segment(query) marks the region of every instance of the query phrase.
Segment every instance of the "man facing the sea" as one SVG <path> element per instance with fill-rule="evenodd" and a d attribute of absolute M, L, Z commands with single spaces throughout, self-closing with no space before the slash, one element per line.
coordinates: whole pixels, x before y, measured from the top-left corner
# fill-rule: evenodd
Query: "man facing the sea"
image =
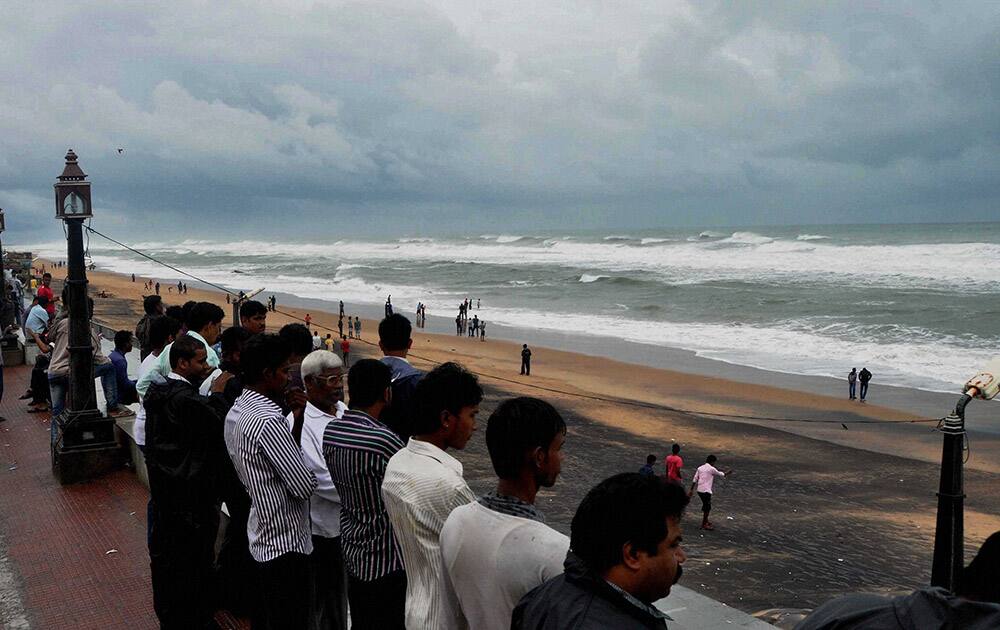
<path fill-rule="evenodd" d="M 860 383 L 859 397 L 861 402 L 865 402 L 866 396 L 868 391 L 869 383 L 873 376 L 871 372 L 864 366 L 858 376 L 858 380 Z"/>
<path fill-rule="evenodd" d="M 521 368 L 520 375 L 530 375 L 531 361 L 531 357 L 532 353 L 527 344 L 523 344 L 521 354 Z"/>
<path fill-rule="evenodd" d="M 382 419 L 384 423 L 405 441 L 413 434 L 412 427 L 414 412 L 414 395 L 418 384 L 425 374 L 412 366 L 406 358 L 412 344 L 412 326 L 408 319 L 401 314 L 393 314 L 379 322 L 379 346 L 385 356 L 380 360 L 392 370 L 392 404 L 384 413 Z"/>
<path fill-rule="evenodd" d="M 448 579 L 457 596 L 465 623 L 476 630 L 508 630 L 513 609 L 526 593 L 563 571 L 563 561 L 569 548 L 569 538 L 545 524 L 545 517 L 534 504 L 539 488 L 553 486 L 561 470 L 562 450 L 566 434 L 566 425 L 559 413 L 548 403 L 535 398 L 522 397 L 504 401 L 488 419 L 486 441 L 493 467 L 498 477 L 496 489 L 473 502 L 453 509 L 440 532 L 441 550 Z"/>
<path fill-rule="evenodd" d="M 439 366 L 426 375 L 416 387 L 417 408 L 412 427 L 413 434 L 406 446 L 391 458 L 386 468 L 382 492 L 388 514 L 403 554 L 407 577 L 406 612 L 406 628 L 431 628 L 445 630 L 465 628 L 454 592 L 445 574 L 439 539 L 443 524 L 454 508 L 476 501 L 476 497 L 464 480 L 462 464 L 445 451 L 450 448 L 463 450 L 475 430 L 475 420 L 483 394 L 475 376 L 456 363 L 449 362 Z"/>
<path fill-rule="evenodd" d="M 853 401 L 856 397 L 857 370 L 856 368 L 852 368 L 847 377 L 849 388 L 849 399 Z"/>

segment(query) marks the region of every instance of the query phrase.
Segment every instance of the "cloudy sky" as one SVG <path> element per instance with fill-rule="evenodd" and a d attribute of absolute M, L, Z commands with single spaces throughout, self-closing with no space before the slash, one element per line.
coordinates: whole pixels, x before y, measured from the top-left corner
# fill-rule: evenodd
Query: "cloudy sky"
<path fill-rule="evenodd" d="M 155 3 L 77 1 L 5 6 L 0 34 L 0 206 L 8 211 L 6 242 L 59 236 L 51 187 L 67 147 L 76 150 L 93 183 L 97 227 L 130 240 L 147 240 L 151 233 L 201 237 L 332 237 L 529 227 L 620 227 L 895 221 L 998 220 L 1000 210 L 1000 2 L 749 2 L 438 0 L 425 2 L 187 1 Z"/>

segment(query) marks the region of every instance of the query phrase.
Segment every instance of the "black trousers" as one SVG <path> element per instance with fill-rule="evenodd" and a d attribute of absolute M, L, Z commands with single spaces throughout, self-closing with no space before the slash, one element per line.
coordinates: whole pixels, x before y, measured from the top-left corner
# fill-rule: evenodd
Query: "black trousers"
<path fill-rule="evenodd" d="M 312 539 L 314 550 L 310 557 L 313 568 L 314 586 L 314 601 L 313 606 L 315 623 L 312 627 L 318 630 L 346 630 L 348 617 L 347 576 L 342 554 L 340 537 L 330 538 L 314 535 Z"/>
<path fill-rule="evenodd" d="M 217 511 L 215 505 L 199 506 L 186 508 L 166 507 L 159 503 L 151 513 L 153 521 L 149 530 L 149 548 L 154 607 L 162 629 L 194 629 L 214 627 L 213 616 L 216 602 L 213 584 L 213 565 L 214 543 L 218 525 Z"/>
<path fill-rule="evenodd" d="M 50 359 L 47 355 L 39 354 L 36 359 L 35 364 L 32 370 L 30 380 L 30 386 L 32 393 L 31 404 L 49 403 L 50 399 L 50 394 L 47 371 L 50 363 Z"/>
<path fill-rule="evenodd" d="M 226 471 L 231 473 L 223 484 L 223 497 L 229 516 L 217 559 L 222 601 L 226 608 L 237 615 L 255 617 L 260 616 L 255 612 L 262 600 L 257 596 L 259 581 L 256 575 L 258 564 L 253 559 L 249 551 L 247 528 L 250 505 L 250 498 L 242 484 L 235 475 L 235 471 Z"/>
<path fill-rule="evenodd" d="M 293 552 L 282 555 L 275 559 L 257 564 L 259 580 L 261 603 L 258 616 L 252 619 L 252 629 L 257 630 L 311 630 L 313 617 L 312 610 L 313 592 L 312 566 L 308 555 Z"/>
<path fill-rule="evenodd" d="M 523 375 L 530 375 L 530 359 L 523 359 L 522 357 L 521 369 L 520 373 Z"/>
<path fill-rule="evenodd" d="M 401 570 L 372 581 L 362 581 L 352 576 L 348 576 L 348 595 L 350 604 L 351 630 L 405 630 L 406 573 Z"/>

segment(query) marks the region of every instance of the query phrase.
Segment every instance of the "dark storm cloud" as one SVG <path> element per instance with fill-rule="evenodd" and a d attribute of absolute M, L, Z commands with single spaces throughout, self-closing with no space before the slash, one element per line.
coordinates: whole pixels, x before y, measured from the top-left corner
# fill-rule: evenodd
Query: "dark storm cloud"
<path fill-rule="evenodd" d="M 444 219 L 468 227 L 521 221 L 544 225 L 797 222 L 896 220 L 996 219 L 1000 171 L 1000 14 L 993 3 L 715 3 L 483 3 L 443 0 L 435 2 L 321 2 L 171 3 L 165 6 L 70 2 L 12 11 L 0 25 L 0 65 L 6 72 L 0 87 L 0 204 L 9 211 L 8 229 L 27 238 L 59 233 L 51 217 L 51 184 L 67 146 L 76 149 L 93 180 L 100 220 L 126 231 L 146 228 L 179 233 L 198 220 L 231 234 L 265 229 L 293 237 L 306 225 L 320 235 L 349 217 L 357 231 L 438 229 Z"/>

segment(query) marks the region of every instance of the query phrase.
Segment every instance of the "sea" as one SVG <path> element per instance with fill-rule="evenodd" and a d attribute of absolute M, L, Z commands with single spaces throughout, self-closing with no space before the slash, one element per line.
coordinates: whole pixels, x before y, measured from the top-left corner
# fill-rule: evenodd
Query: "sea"
<path fill-rule="evenodd" d="M 329 302 L 332 311 L 340 299 L 349 305 L 379 306 L 390 296 L 396 310 L 412 316 L 419 301 L 425 304 L 428 315 L 454 319 L 460 302 L 468 297 L 482 306 L 475 314 L 492 324 L 690 350 L 705 358 L 792 374 L 844 377 L 851 368 L 866 366 L 884 383 L 935 391 L 954 391 L 1000 352 L 1000 223 L 646 229 L 622 231 L 573 231 L 425 235 L 387 239 L 313 239 L 301 242 L 210 239 L 151 241 L 122 232 L 111 235 L 159 260 L 235 291 L 265 287 L 267 292 Z M 92 235 L 87 253 L 99 269 L 176 281 L 180 274 Z M 65 243 L 34 245 L 40 255 L 64 259 Z"/>

